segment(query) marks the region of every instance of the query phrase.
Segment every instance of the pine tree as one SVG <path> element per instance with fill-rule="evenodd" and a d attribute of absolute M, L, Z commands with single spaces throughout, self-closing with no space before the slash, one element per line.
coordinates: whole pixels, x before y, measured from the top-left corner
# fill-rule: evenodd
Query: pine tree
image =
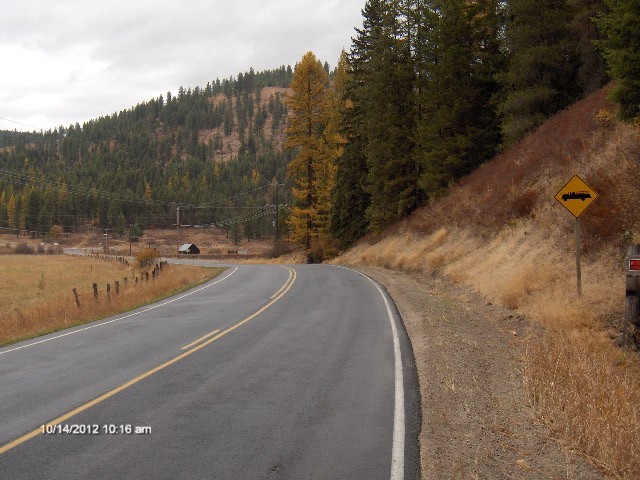
<path fill-rule="evenodd" d="M 360 102 L 365 113 L 362 126 L 367 136 L 367 142 L 365 150 L 368 168 L 367 189 L 370 195 L 370 203 L 366 212 L 370 231 L 378 232 L 405 216 L 418 206 L 420 199 L 417 187 L 417 169 L 411 153 L 413 147 L 412 134 L 414 129 L 413 88 L 414 76 L 410 42 L 406 34 L 406 13 L 399 8 L 400 1 L 370 1 L 372 9 L 372 28 L 370 32 L 371 43 L 366 66 L 356 101 Z"/>
<path fill-rule="evenodd" d="M 622 119 L 627 120 L 640 117 L 640 2 L 636 0 L 605 0 L 611 11 L 601 16 L 597 23 L 606 36 L 599 44 L 602 49 L 607 62 L 610 75 L 616 80 L 616 84 L 611 93 L 611 98 L 619 105 L 619 114 Z"/>
<path fill-rule="evenodd" d="M 597 41 L 603 38 L 597 27 L 596 18 L 606 10 L 605 0 L 567 0 L 573 16 L 570 26 L 572 38 L 575 38 L 580 59 L 577 75 L 578 84 L 581 89 L 581 95 L 585 96 L 600 88 L 607 83 L 606 63 L 601 53 L 597 47 Z"/>
<path fill-rule="evenodd" d="M 115 229 L 117 234 L 121 237 L 124 235 L 126 228 L 126 220 L 124 215 L 122 211 L 120 211 L 117 216 L 117 217 L 115 221 Z"/>
<path fill-rule="evenodd" d="M 3 189 L 1 196 L 0 194 L 0 227 L 4 227 L 8 224 L 6 222 L 7 220 L 7 212 L 6 197 L 6 193 Z"/>
<path fill-rule="evenodd" d="M 566 0 L 510 0 L 509 5 L 510 18 L 507 24 L 507 41 L 510 55 L 507 69 L 502 78 L 507 94 L 501 105 L 501 111 L 504 117 L 502 129 L 507 144 L 517 140 L 541 124 L 548 116 L 567 106 L 578 98 L 580 90 L 577 80 L 577 72 L 579 67 L 577 42 L 570 34 L 571 12 Z"/>
<path fill-rule="evenodd" d="M 416 133 L 416 147 L 413 153 L 421 169 L 420 186 L 428 194 L 432 194 L 447 186 L 450 181 L 467 174 L 494 156 L 501 141 L 499 119 L 495 99 L 501 88 L 495 77 L 504 65 L 504 56 L 500 50 L 501 10 L 498 0 L 482 0 L 471 2 L 464 0 L 449 0 L 422 6 L 425 12 L 420 18 L 417 30 L 418 53 L 422 55 L 418 62 L 418 115 Z"/>
<path fill-rule="evenodd" d="M 331 232 L 341 247 L 345 248 L 367 233 L 368 222 L 365 215 L 370 203 L 369 194 L 366 190 L 367 184 L 367 167 L 365 151 L 366 141 L 362 125 L 362 108 L 354 99 L 358 87 L 357 78 L 353 73 L 353 68 L 357 68 L 358 63 L 354 56 L 351 61 L 344 51 L 339 62 L 336 83 L 344 70 L 343 98 L 340 107 L 339 131 L 346 142 L 336 160 L 336 181 L 332 196 Z"/>
<path fill-rule="evenodd" d="M 414 121 L 413 100 L 414 75 L 409 20 L 409 2 L 389 0 L 368 0 L 363 10 L 363 29 L 357 29 L 349 59 L 350 79 L 346 88 L 352 107 L 345 112 L 343 130 L 350 143 L 345 148 L 344 157 L 338 161 L 339 168 L 351 171 L 337 192 L 337 201 L 341 202 L 342 209 L 334 222 L 336 231 L 342 230 L 342 244 L 351 242 L 348 224 L 353 220 L 360 224 L 354 213 L 351 219 L 344 208 L 348 194 L 347 185 L 363 184 L 367 197 L 358 194 L 358 207 L 366 204 L 365 220 L 369 230 L 379 232 L 411 211 L 420 203 L 420 196 L 416 186 L 417 174 L 415 162 L 411 156 Z M 366 169 L 356 167 L 367 175 L 363 182 L 357 180 L 358 173 L 352 169 L 352 163 L 361 163 L 363 153 L 366 160 Z M 356 138 L 362 149 L 362 154 L 353 148 Z"/>

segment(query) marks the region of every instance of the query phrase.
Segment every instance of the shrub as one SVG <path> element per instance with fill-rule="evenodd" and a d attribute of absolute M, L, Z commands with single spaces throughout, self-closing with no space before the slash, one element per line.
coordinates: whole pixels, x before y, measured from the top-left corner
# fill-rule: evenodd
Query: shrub
<path fill-rule="evenodd" d="M 63 248 L 59 245 L 50 245 L 47 249 L 46 253 L 50 255 L 55 255 L 64 253 L 63 252 Z"/>
<path fill-rule="evenodd" d="M 287 242 L 283 240 L 275 240 L 273 247 L 269 251 L 267 255 L 270 258 L 275 258 L 292 252 L 292 245 Z"/>
<path fill-rule="evenodd" d="M 137 262 L 140 267 L 144 267 L 149 266 L 155 263 L 156 259 L 160 258 L 160 252 L 156 249 L 152 249 L 148 248 L 137 253 L 135 257 Z"/>
<path fill-rule="evenodd" d="M 53 240 L 57 240 L 62 235 L 64 231 L 63 229 L 64 228 L 59 225 L 52 225 L 51 229 L 50 230 L 50 236 Z"/>
<path fill-rule="evenodd" d="M 313 239 L 311 243 L 311 247 L 307 253 L 307 263 L 321 263 L 326 260 L 332 258 L 338 253 L 336 248 L 329 239 Z"/>
<path fill-rule="evenodd" d="M 35 251 L 32 247 L 25 243 L 20 243 L 15 247 L 14 252 L 17 254 L 33 254 L 36 252 Z"/>

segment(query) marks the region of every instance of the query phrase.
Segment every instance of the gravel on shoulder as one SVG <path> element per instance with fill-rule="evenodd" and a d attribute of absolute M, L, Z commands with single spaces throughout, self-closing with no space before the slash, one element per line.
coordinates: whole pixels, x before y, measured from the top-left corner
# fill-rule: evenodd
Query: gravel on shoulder
<path fill-rule="evenodd" d="M 550 437 L 546 428 L 536 420 L 523 383 L 523 356 L 529 339 L 541 332 L 534 323 L 512 311 L 492 304 L 462 285 L 457 285 L 443 277 L 426 274 L 414 274 L 373 267 L 359 267 L 358 269 L 384 285 L 394 300 L 401 314 L 411 341 L 417 366 L 421 394 L 422 424 L 420 440 L 422 479 L 604 479 L 602 475 L 586 461 Z"/>

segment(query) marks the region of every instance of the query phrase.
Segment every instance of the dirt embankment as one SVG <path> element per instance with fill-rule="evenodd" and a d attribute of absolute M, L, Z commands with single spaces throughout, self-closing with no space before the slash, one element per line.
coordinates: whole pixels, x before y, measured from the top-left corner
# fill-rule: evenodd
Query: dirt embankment
<path fill-rule="evenodd" d="M 534 419 L 534 413 L 523 384 L 523 358 L 528 339 L 539 327 L 514 311 L 491 304 L 465 287 L 453 283 L 441 277 L 423 273 L 407 273 L 375 267 L 360 267 L 362 271 L 386 286 L 401 312 L 412 343 L 417 365 L 421 391 L 423 423 L 420 437 L 422 479 L 600 479 L 604 477 L 583 459 L 550 438 L 548 430 Z"/>

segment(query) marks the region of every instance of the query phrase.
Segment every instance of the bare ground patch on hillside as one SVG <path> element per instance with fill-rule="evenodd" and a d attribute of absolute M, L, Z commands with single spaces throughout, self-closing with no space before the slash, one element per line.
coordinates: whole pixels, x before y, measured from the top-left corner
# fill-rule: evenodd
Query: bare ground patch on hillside
<path fill-rule="evenodd" d="M 504 478 L 531 479 L 600 479 L 604 477 L 586 461 L 552 439 L 546 427 L 534 420 L 534 413 L 523 384 L 524 353 L 529 338 L 540 333 L 540 328 L 514 311 L 491 304 L 469 289 L 428 273 L 406 273 L 377 267 L 358 267 L 365 273 L 385 285 L 399 308 L 411 340 L 418 370 L 422 402 L 422 429 L 420 437 L 422 479 L 448 479 Z"/>

